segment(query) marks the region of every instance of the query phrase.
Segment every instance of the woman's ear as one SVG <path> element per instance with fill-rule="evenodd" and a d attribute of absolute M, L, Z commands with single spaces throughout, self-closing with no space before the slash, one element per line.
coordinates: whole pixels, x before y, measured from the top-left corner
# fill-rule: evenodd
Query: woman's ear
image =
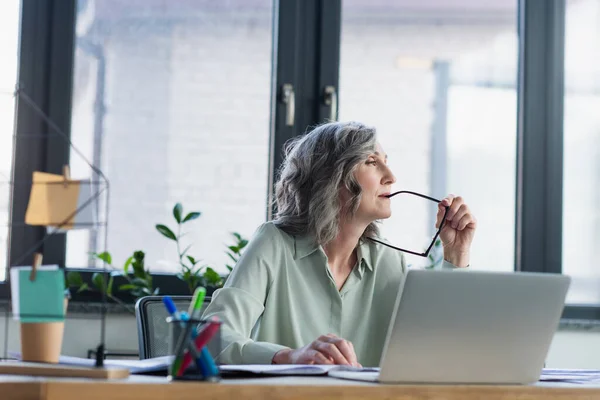
<path fill-rule="evenodd" d="M 343 208 L 343 205 L 347 203 L 351 198 L 351 194 L 349 190 L 343 185 L 342 184 L 338 190 L 338 196 L 340 203 L 340 204 Z"/>

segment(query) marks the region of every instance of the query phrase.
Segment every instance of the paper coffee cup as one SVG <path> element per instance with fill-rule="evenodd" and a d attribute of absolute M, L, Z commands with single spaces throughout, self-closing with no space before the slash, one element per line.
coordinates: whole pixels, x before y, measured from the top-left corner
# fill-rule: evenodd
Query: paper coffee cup
<path fill-rule="evenodd" d="M 23 361 L 54 363 L 58 363 L 61 352 L 62 346 L 64 327 L 64 321 L 58 322 L 29 323 L 23 322 L 20 324 L 21 338 L 21 355 Z M 65 299 L 65 312 L 67 305 L 67 299 Z"/>

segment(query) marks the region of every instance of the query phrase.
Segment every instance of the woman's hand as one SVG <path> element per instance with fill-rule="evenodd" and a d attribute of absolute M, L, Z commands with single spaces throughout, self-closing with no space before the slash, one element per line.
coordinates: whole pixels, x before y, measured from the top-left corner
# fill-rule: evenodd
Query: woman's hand
<path fill-rule="evenodd" d="M 301 348 L 295 350 L 289 349 L 281 350 L 274 355 L 273 364 L 330 364 L 348 365 L 361 367 L 357 360 L 354 348 L 351 342 L 331 334 L 323 335 L 311 343 Z"/>
<path fill-rule="evenodd" d="M 449 262 L 458 267 L 465 267 L 469 265 L 470 255 L 470 247 L 476 230 L 477 222 L 475 218 L 471 213 L 469 208 L 460 196 L 449 195 L 439 203 L 436 224 L 436 228 L 438 228 L 445 211 L 445 205 L 450 207 L 440 234 L 444 249 L 444 259 Z"/>

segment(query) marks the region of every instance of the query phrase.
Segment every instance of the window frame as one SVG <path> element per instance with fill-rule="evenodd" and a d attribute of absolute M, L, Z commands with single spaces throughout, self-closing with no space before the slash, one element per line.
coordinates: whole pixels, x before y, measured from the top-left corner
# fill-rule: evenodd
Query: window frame
<path fill-rule="evenodd" d="M 516 208 L 515 247 L 515 271 L 551 273 L 561 273 L 562 253 L 563 127 L 565 27 L 566 0 L 518 0 L 519 53 Z M 342 0 L 273 0 L 273 36 L 268 188 L 268 202 L 272 205 L 274 184 L 283 159 L 283 146 L 289 139 L 305 133 L 307 128 L 328 119 L 331 111 L 323 102 L 323 88 L 330 85 L 338 89 L 341 33 Z M 77 0 L 22 0 L 19 81 L 31 97 L 65 132 L 70 133 L 76 12 Z M 34 169 L 58 173 L 69 160 L 69 146 L 64 140 L 51 137 L 44 122 L 17 98 L 16 132 L 17 138 L 29 132 L 42 132 L 38 140 L 17 140 L 13 170 L 13 181 L 28 181 Z M 12 226 L 9 237 L 9 265 L 44 236 L 44 228 Z M 65 266 L 66 240 L 64 235 L 57 235 L 43 245 L 44 262 Z M 23 221 L 29 193 L 28 185 L 14 185 L 11 195 L 11 222 Z M 567 304 L 562 318 L 582 320 L 600 320 L 600 305 Z M 187 294 L 186 285 L 173 274 L 155 273 L 155 284 L 165 293 Z M 295 125 L 285 125 L 285 105 L 281 100 L 283 83 L 292 83 L 295 89 Z M 101 301 L 100 297 L 88 294 L 74 295 L 74 302 Z M 0 282 L 0 298 L 9 298 L 9 284 Z M 102 269 L 80 269 L 85 281 Z M 268 208 L 266 219 L 272 219 L 275 210 Z M 117 294 L 125 301 L 132 301 L 125 295 Z M 21 263 L 31 263 L 31 256 Z"/>
<path fill-rule="evenodd" d="M 517 166 L 515 249 L 515 271 L 562 274 L 563 165 L 564 153 L 563 139 L 564 135 L 564 84 L 566 0 L 537 1 L 533 0 L 519 0 L 519 64 L 518 97 Z M 562 314 L 563 319 L 588 320 L 600 320 L 600 305 L 584 305 L 567 303 Z"/>
<path fill-rule="evenodd" d="M 31 99 L 62 130 L 68 133 L 71 122 L 71 106 L 73 63 L 74 58 L 73 47 L 75 25 L 75 0 L 50 0 L 42 2 L 31 0 L 21 0 L 21 19 L 18 73 L 18 85 Z M 15 126 L 16 144 L 14 150 L 12 177 L 13 183 L 9 201 L 10 208 L 9 215 L 11 225 L 8 240 L 8 265 L 31 265 L 33 248 L 43 254 L 45 263 L 64 265 L 66 238 L 61 235 L 55 235 L 40 243 L 45 231 L 44 227 L 27 226 L 23 224 L 31 187 L 24 183 L 31 182 L 32 171 L 39 170 L 57 173 L 62 173 L 62 166 L 69 163 L 69 144 L 57 134 L 53 134 L 40 115 L 18 94 L 15 98 L 16 116 Z M 5 283 L 0 284 L 0 297 L 8 297 L 10 291 L 7 283 L 10 275 L 7 270 Z"/>

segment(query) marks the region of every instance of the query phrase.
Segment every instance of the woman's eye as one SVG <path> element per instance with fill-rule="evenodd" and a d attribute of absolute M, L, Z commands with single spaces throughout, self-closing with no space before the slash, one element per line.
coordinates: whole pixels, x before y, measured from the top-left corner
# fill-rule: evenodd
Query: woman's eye
<path fill-rule="evenodd" d="M 376 165 L 377 163 L 377 161 L 375 160 L 371 160 L 367 161 L 367 164 L 370 165 Z"/>

